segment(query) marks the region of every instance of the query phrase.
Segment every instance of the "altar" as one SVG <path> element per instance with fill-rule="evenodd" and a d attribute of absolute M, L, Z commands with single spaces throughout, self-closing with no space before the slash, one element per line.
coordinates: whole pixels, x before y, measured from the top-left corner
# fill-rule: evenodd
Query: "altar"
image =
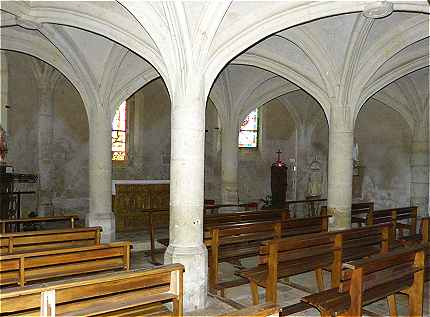
<path fill-rule="evenodd" d="M 112 207 L 116 220 L 116 228 L 117 232 L 122 232 L 144 230 L 153 225 L 158 226 L 168 226 L 168 219 L 170 196 L 170 180 L 112 180 Z M 157 217 L 152 217 L 149 215 L 157 211 Z"/>

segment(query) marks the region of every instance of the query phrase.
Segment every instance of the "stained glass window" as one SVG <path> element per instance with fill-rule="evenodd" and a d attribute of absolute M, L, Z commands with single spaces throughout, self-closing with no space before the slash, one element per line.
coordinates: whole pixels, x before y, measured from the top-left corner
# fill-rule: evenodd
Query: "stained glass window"
<path fill-rule="evenodd" d="M 127 106 L 125 100 L 119 107 L 116 112 L 112 124 L 112 161 L 125 161 L 127 156 L 126 149 L 126 118 Z"/>
<path fill-rule="evenodd" d="M 258 110 L 256 109 L 249 114 L 242 122 L 240 126 L 239 137 L 239 148 L 256 148 L 258 143 Z"/>

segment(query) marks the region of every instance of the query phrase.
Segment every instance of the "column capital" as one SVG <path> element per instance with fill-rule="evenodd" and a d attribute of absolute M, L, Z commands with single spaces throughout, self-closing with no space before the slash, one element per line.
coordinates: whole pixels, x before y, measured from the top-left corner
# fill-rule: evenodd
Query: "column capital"
<path fill-rule="evenodd" d="M 354 128 L 353 112 L 353 108 L 349 105 L 342 105 L 336 104 L 331 106 L 330 111 L 329 125 L 331 130 L 347 132 L 352 132 Z"/>

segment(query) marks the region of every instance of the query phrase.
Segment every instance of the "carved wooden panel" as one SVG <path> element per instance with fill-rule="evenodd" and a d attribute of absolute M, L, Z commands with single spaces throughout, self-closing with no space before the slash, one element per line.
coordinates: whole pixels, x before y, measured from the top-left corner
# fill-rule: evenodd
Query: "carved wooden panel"
<path fill-rule="evenodd" d="M 153 223 L 158 226 L 168 224 L 169 196 L 169 184 L 116 184 L 116 195 L 114 195 L 112 204 L 116 219 L 116 228 L 118 232 L 145 230 L 148 228 L 149 220 L 148 210 L 161 209 L 166 210 L 166 211 L 158 213 L 153 217 Z"/>

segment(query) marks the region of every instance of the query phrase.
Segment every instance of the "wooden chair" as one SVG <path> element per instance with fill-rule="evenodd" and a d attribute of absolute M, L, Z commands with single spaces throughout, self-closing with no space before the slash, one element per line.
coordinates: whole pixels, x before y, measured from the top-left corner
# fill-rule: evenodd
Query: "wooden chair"
<path fill-rule="evenodd" d="M 53 249 L 59 249 L 69 247 L 74 247 L 94 245 L 100 244 L 100 236 L 102 229 L 101 227 L 94 227 L 90 228 L 76 228 L 66 229 L 50 230 L 32 231 L 8 233 L 0 234 L 0 255 L 38 251 Z"/>
<path fill-rule="evenodd" d="M 333 271 L 338 270 L 332 274 L 340 276 L 342 252 L 342 235 L 334 235 L 327 233 L 320 234 L 312 234 L 299 236 L 286 239 L 281 239 L 264 242 L 260 247 L 259 256 L 260 261 L 258 266 L 253 268 L 240 271 L 239 275 L 249 280 L 251 288 L 251 292 L 254 305 L 259 303 L 258 290 L 258 286 L 262 287 L 266 289 L 266 302 L 277 303 L 277 283 L 279 279 L 287 278 L 291 276 L 315 270 L 317 283 L 320 290 L 324 289 L 322 274 L 322 268 L 326 266 L 332 267 Z"/>
<path fill-rule="evenodd" d="M 13 224 L 21 225 L 48 222 L 69 222 L 72 229 L 73 227 L 74 229 L 76 221 L 80 218 L 76 215 L 72 215 L 68 216 L 62 216 L 40 217 L 29 218 L 13 219 L 4 219 L 0 220 L 1 229 L 1 233 L 5 233 L 7 229 L 7 227 Z"/>
<path fill-rule="evenodd" d="M 407 249 L 397 249 L 387 253 L 361 260 L 349 263 L 345 267 L 349 269 L 344 272 L 340 286 L 319 293 L 304 297 L 302 301 L 311 305 L 320 311 L 321 316 L 362 316 L 363 306 L 383 298 L 388 298 L 390 306 L 390 316 L 397 316 L 396 302 L 394 297 L 397 292 L 402 292 L 409 295 L 409 316 L 422 316 L 423 304 L 424 270 L 424 260 L 425 256 L 423 246 Z"/>
<path fill-rule="evenodd" d="M 2 290 L 0 297 L 1 302 L 0 309 L 1 314 L 54 316 L 125 316 L 148 315 L 157 316 L 164 315 L 183 316 L 183 275 L 184 267 L 180 264 L 172 264 L 151 269 L 105 274 L 99 274 L 87 277 L 71 279 L 66 282 L 62 281 L 53 282 L 45 284 Z M 165 305 L 166 302 L 173 302 L 173 312 L 169 311 Z"/>
<path fill-rule="evenodd" d="M 129 270 L 130 266 L 130 242 L 116 242 L 114 243 L 89 246 L 69 248 L 54 250 L 24 253 L 0 256 L 0 286 L 12 285 L 17 284 L 21 286 L 30 281 L 42 281 L 69 276 L 96 272 L 121 269 L 125 270 Z"/>

